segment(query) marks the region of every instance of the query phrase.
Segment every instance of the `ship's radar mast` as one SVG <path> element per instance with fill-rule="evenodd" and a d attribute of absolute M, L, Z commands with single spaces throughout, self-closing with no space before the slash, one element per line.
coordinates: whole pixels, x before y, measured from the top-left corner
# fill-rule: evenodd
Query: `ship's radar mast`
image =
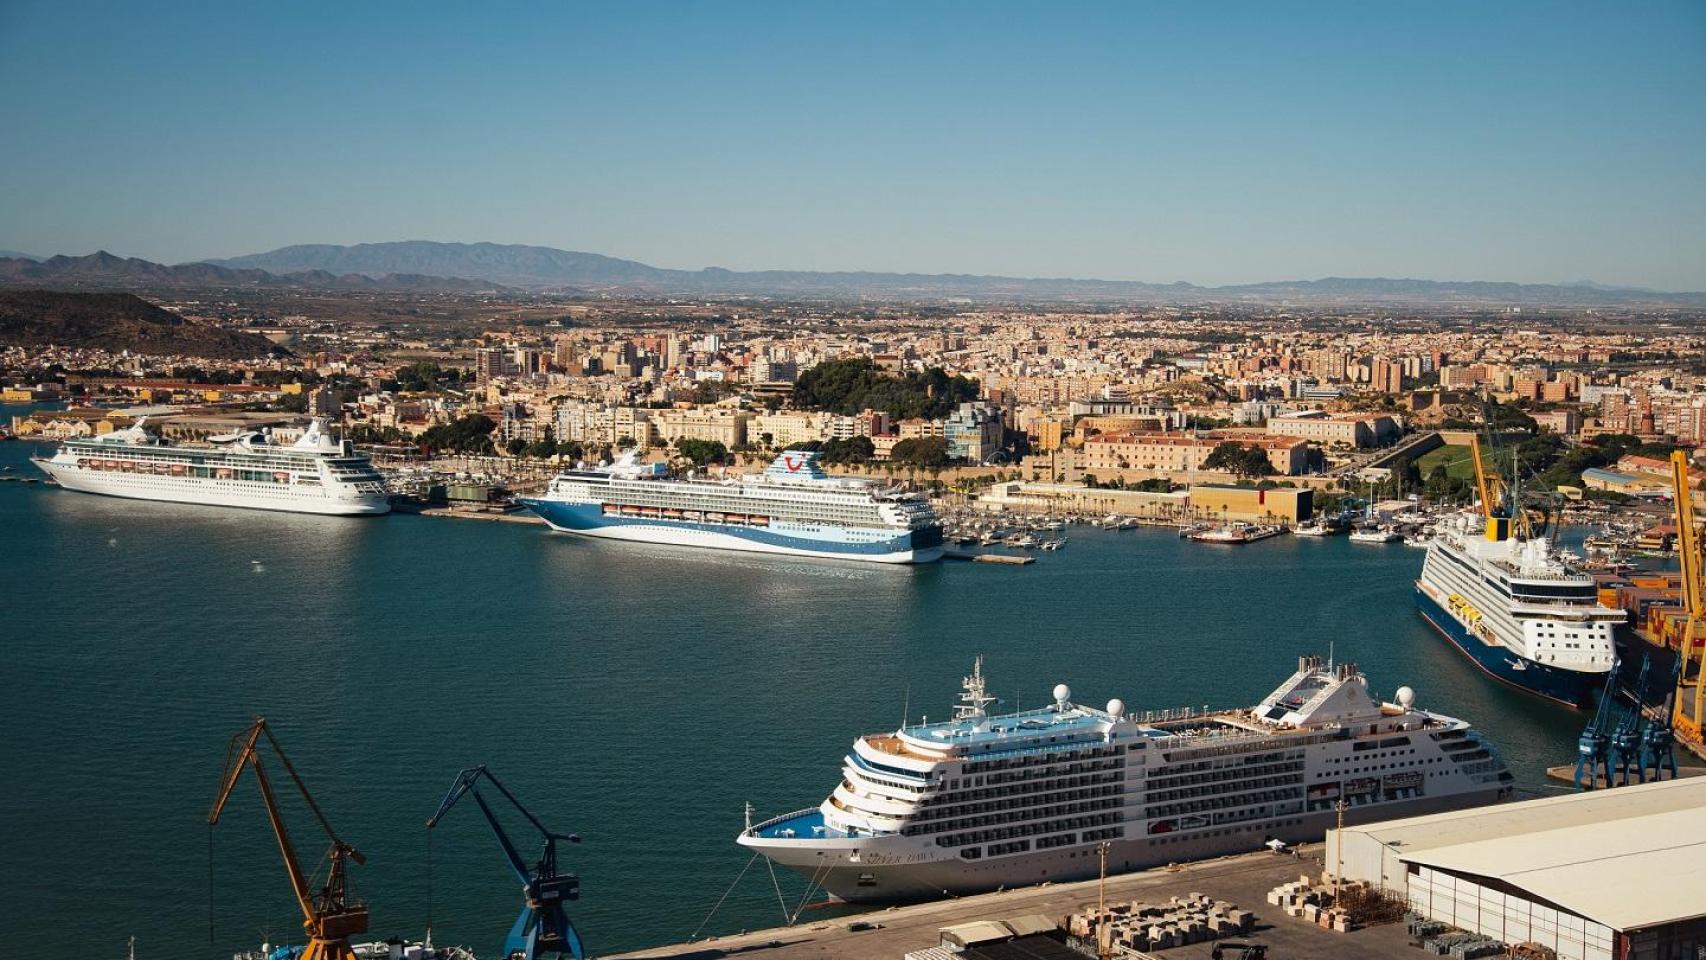
<path fill-rule="evenodd" d="M 963 678 L 963 691 L 959 698 L 961 702 L 955 708 L 955 719 L 960 720 L 981 718 L 987 716 L 986 706 L 998 699 L 987 694 L 985 680 L 982 674 L 983 657 L 979 654 L 974 661 L 974 670 L 970 676 Z"/>

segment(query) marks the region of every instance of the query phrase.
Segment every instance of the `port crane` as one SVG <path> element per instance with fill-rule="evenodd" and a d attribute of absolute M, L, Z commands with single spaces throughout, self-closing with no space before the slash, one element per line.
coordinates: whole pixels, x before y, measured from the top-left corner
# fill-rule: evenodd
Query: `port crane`
<path fill-rule="evenodd" d="M 1688 616 L 1681 640 L 1672 707 L 1671 727 L 1675 735 L 1698 748 L 1703 745 L 1702 714 L 1706 704 L 1706 653 L 1696 638 L 1706 617 L 1706 594 L 1702 582 L 1702 559 L 1693 506 L 1687 453 L 1679 450 L 1672 453 L 1672 496 L 1677 532 L 1676 546 L 1681 568 L 1681 586 L 1683 603 Z"/>
<path fill-rule="evenodd" d="M 1633 708 L 1622 715 L 1610 735 L 1609 759 L 1608 768 L 1617 772 L 1618 777 L 1617 786 L 1629 785 L 1632 767 L 1640 782 L 1646 782 L 1646 767 L 1641 763 L 1642 727 L 1643 711 L 1651 663 L 1650 657 L 1644 656 L 1638 678 L 1633 690 Z"/>
<path fill-rule="evenodd" d="M 248 729 L 232 737 L 218 795 L 206 819 L 210 828 L 217 824 L 245 769 L 252 770 L 304 921 L 309 941 L 298 960 L 356 960 L 348 939 L 367 930 L 368 908 L 351 898 L 346 875 L 346 863 L 365 864 L 365 857 L 353 846 L 340 839 L 271 732 L 264 717 L 257 717 Z M 330 841 L 326 881 L 317 889 L 310 887 L 311 879 L 303 870 L 289 836 L 262 759 L 263 740 L 289 776 Z"/>
<path fill-rule="evenodd" d="M 465 796 L 472 795 L 502 849 L 506 861 L 523 885 L 524 904 L 504 943 L 501 956 L 526 960 L 551 957 L 585 960 L 582 942 L 564 910 L 564 903 L 579 898 L 579 878 L 573 873 L 559 873 L 556 844 L 558 840 L 580 843 L 579 835 L 551 833 L 484 765 L 461 770 L 434 815 L 426 822 L 429 831 Z M 529 868 L 479 788 L 482 778 L 498 791 L 542 836 L 544 843 L 540 859 Z"/>
<path fill-rule="evenodd" d="M 1661 780 L 1665 770 L 1669 770 L 1672 780 L 1679 776 L 1674 755 L 1674 734 L 1672 728 L 1672 704 L 1675 698 L 1675 690 L 1682 668 L 1682 661 L 1679 656 L 1673 663 L 1673 672 L 1669 686 L 1671 693 L 1663 707 L 1651 715 L 1642 736 L 1641 747 L 1641 764 L 1643 782 L 1649 770 L 1654 780 Z"/>
<path fill-rule="evenodd" d="M 1617 711 L 1615 703 L 1619 662 L 1614 657 L 1594 716 L 1578 738 L 1578 756 L 1574 777 L 1575 786 L 1579 790 L 1596 788 L 1602 768 L 1605 787 L 1613 786 L 1611 763 L 1608 753 L 1611 741 L 1611 734 Z"/>
<path fill-rule="evenodd" d="M 1474 468 L 1477 493 L 1480 503 L 1480 511 L 1487 524 L 1488 539 L 1503 540 L 1513 536 L 1520 540 L 1530 539 L 1534 533 L 1527 511 L 1520 501 L 1520 492 L 1517 486 L 1486 463 L 1481 437 L 1477 432 L 1469 436 L 1471 457 Z M 1513 476 L 1515 471 L 1513 453 Z"/>

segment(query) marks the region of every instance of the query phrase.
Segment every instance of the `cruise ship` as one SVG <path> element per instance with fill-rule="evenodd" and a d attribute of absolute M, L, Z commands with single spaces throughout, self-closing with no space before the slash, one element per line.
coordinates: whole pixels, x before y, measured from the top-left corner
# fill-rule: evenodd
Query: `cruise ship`
<path fill-rule="evenodd" d="M 51 457 L 31 459 L 65 489 L 127 498 L 332 515 L 372 515 L 389 513 L 390 501 L 382 479 L 367 457 L 356 453 L 351 444 L 330 434 L 324 421 L 316 418 L 295 442 L 275 445 L 269 432 L 250 431 L 212 437 L 202 444 L 172 444 L 146 431 L 144 417 L 129 428 L 94 437 L 67 439 Z"/>
<path fill-rule="evenodd" d="M 1099 873 L 1098 847 L 1105 842 L 1110 873 L 1260 849 L 1269 841 L 1319 841 L 1340 815 L 1353 824 L 1508 800 L 1513 780 L 1497 750 L 1464 721 L 1416 709 L 1412 690 L 1400 686 L 1391 703 L 1375 698 L 1357 667 L 1304 657 L 1295 673 L 1253 708 L 1219 711 L 1181 710 L 1137 716 L 1115 698 L 1102 709 L 1074 703 L 1067 685 L 1055 686 L 1053 704 L 1024 712 L 992 716 L 980 661 L 967 679 L 954 718 L 858 738 L 844 759 L 841 781 L 820 805 L 747 826 L 736 842 L 808 877 L 808 882 L 847 902 L 890 902 L 928 899 L 1030 884 L 1091 878 Z"/>
<path fill-rule="evenodd" d="M 1415 590 L 1421 615 L 1457 649 L 1493 677 L 1522 690 L 1573 707 L 1590 707 L 1615 663 L 1614 630 L 1627 619 L 1624 611 L 1600 605 L 1595 580 L 1561 560 L 1548 538 L 1515 536 L 1509 518 L 1471 512 L 1446 518 L 1435 527 Z"/>
<path fill-rule="evenodd" d="M 862 479 L 830 476 L 823 471 L 817 451 L 785 451 L 760 474 L 725 479 L 670 479 L 663 464 L 640 464 L 632 451 L 607 467 L 566 471 L 552 480 L 544 496 L 521 500 L 558 532 L 612 539 L 889 563 L 924 563 L 940 559 L 943 548 L 942 526 L 925 498 Z"/>

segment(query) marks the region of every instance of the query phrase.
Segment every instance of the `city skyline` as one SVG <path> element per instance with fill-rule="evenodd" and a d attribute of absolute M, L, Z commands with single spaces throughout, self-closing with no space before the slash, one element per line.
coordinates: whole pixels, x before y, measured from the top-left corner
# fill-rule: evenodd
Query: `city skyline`
<path fill-rule="evenodd" d="M 17 144 L 0 167 L 0 247 L 41 256 L 109 251 L 169 263 L 258 253 L 291 244 L 430 240 L 537 244 L 682 269 L 881 271 L 1229 284 L 1339 276 L 1603 284 L 1680 291 L 1706 289 L 1706 188 L 1694 167 L 1706 143 L 1706 10 L 1690 4 L 1434 7 L 1423 13 L 1320 4 L 1284 12 L 1237 6 L 1209 12 L 1120 7 L 812 10 L 762 6 L 541 10 L 503 17 L 454 8 L 237 10 L 181 5 L 145 12 L 113 6 L 76 20 L 51 6 L 17 2 L 0 11 L 0 82 L 14 92 L 0 111 Z"/>

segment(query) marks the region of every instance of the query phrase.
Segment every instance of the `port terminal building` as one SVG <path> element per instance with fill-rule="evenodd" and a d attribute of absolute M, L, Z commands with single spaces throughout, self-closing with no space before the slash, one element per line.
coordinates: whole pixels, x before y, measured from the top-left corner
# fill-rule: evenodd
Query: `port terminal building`
<path fill-rule="evenodd" d="M 978 499 L 984 507 L 1034 512 L 1117 513 L 1155 521 L 1215 520 L 1296 524 L 1313 516 L 1313 490 L 1305 487 L 1247 487 L 1198 483 L 1184 490 L 1164 492 L 1039 482 L 1012 481 L 995 484 Z"/>
<path fill-rule="evenodd" d="M 1407 902 L 1411 910 L 1430 919 L 1512 944 L 1535 943 L 1554 951 L 1559 960 L 1683 960 L 1706 956 L 1706 778 L 1688 778 L 1538 799 L 1344 828 L 1327 833 L 1326 870 L 1346 880 L 1362 880 Z"/>

